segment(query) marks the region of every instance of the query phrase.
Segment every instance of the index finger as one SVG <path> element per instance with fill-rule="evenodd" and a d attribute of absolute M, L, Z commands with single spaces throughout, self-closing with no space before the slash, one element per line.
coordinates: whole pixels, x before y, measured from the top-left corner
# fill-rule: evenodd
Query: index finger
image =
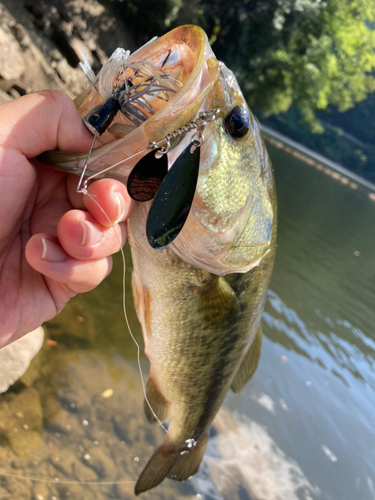
<path fill-rule="evenodd" d="M 1 105 L 0 138 L 0 145 L 4 144 L 9 149 L 14 150 L 28 158 L 34 158 L 45 151 L 57 149 L 61 151 L 88 151 L 92 140 L 92 136 L 83 123 L 81 118 L 76 109 L 72 100 L 62 92 L 49 90 L 36 92 L 19 98 Z"/>

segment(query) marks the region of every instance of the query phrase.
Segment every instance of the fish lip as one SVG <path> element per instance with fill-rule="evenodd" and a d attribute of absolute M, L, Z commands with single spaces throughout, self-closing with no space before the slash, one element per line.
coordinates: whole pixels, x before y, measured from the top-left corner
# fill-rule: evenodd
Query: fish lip
<path fill-rule="evenodd" d="M 176 28 L 154 42 L 156 46 L 159 40 L 161 45 L 171 39 L 175 41 L 176 45 L 183 43 L 189 47 L 195 54 L 195 61 L 194 66 L 190 72 L 188 77 L 183 83 L 182 87 L 171 97 L 170 101 L 147 120 L 143 124 L 146 135 L 151 135 L 152 140 L 157 141 L 163 139 L 168 131 L 159 132 L 155 127 L 160 127 L 158 122 L 169 119 L 169 125 L 170 131 L 178 130 L 182 126 L 196 118 L 197 113 L 201 106 L 202 97 L 206 96 L 212 88 L 217 72 L 211 77 L 211 83 L 205 86 L 201 96 L 197 96 L 193 90 L 201 83 L 198 77 L 202 72 L 206 61 L 213 53 L 209 44 L 207 36 L 203 29 L 198 26 L 192 25 L 185 25 Z M 186 113 L 186 108 L 192 105 L 196 100 L 196 106 L 192 106 L 191 113 Z M 146 53 L 149 48 L 149 46 L 145 48 Z M 182 121 L 181 116 L 186 117 Z"/>

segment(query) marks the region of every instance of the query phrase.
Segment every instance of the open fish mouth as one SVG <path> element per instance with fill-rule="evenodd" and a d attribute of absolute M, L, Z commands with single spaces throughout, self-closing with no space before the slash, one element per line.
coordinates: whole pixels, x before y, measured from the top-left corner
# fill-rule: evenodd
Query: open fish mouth
<path fill-rule="evenodd" d="M 76 107 L 88 128 L 97 133 L 96 144 L 102 145 L 94 148 L 88 162 L 87 174 L 96 174 L 95 178 L 110 177 L 125 182 L 133 166 L 141 158 L 127 159 L 140 151 L 145 150 L 151 142 L 159 143 L 166 135 L 181 128 L 198 117 L 198 112 L 210 109 L 210 103 L 203 104 L 217 77 L 218 69 L 216 60 L 208 43 L 206 35 L 200 27 L 187 25 L 176 28 L 160 38 L 152 40 L 132 54 L 122 49 L 117 49 L 96 76 L 86 62 L 82 65 L 90 86 L 74 100 Z M 77 175 L 81 173 L 88 153 L 49 152 L 37 157 L 40 161 Z M 171 144 L 172 149 L 179 143 L 178 139 Z M 120 166 L 109 170 L 115 164 Z"/>
<path fill-rule="evenodd" d="M 156 37 L 132 54 L 118 47 L 95 77 L 86 60 L 81 66 L 91 84 L 90 88 L 75 100 L 76 105 L 87 126 L 93 131 L 99 129 L 100 142 L 105 143 L 112 141 L 118 137 L 124 137 L 155 115 L 160 116 L 162 108 L 173 109 L 176 115 L 175 104 L 184 97 L 184 105 L 189 104 L 190 99 L 185 93 L 192 85 L 192 79 L 201 71 L 202 56 L 207 44 L 203 31 L 194 26 L 185 26 L 176 29 L 157 40 Z M 94 115 L 100 115 L 105 125 L 101 128 L 92 123 Z M 106 115 L 110 116 L 111 123 L 105 123 Z M 161 139 L 157 136 L 153 136 L 154 142 Z M 112 116 L 111 109 L 113 105 L 115 111 Z M 197 93 L 191 97 L 196 100 Z M 175 124 L 171 124 L 171 132 Z"/>

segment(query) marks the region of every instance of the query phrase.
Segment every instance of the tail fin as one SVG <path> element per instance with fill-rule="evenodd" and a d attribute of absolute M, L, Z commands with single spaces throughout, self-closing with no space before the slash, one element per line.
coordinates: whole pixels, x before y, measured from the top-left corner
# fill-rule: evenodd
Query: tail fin
<path fill-rule="evenodd" d="M 208 437 L 191 448 L 171 445 L 167 436 L 163 443 L 154 453 L 146 465 L 138 479 L 134 489 L 137 496 L 141 493 L 151 489 L 155 487 L 162 482 L 164 478 L 168 476 L 175 480 L 182 481 L 187 479 L 198 471 L 207 443 Z"/>
<path fill-rule="evenodd" d="M 179 450 L 175 447 L 168 444 L 169 440 L 167 437 L 160 447 L 156 450 L 147 463 L 140 476 L 139 477 L 135 486 L 135 495 L 138 495 L 143 492 L 153 488 L 160 484 L 169 473 L 178 459 Z"/>
<path fill-rule="evenodd" d="M 179 454 L 177 458 L 176 462 L 174 466 L 170 472 L 169 477 L 175 480 L 184 481 L 195 474 L 198 470 L 205 451 L 208 439 L 207 435 L 203 440 L 198 443 L 193 447 L 189 449 L 186 449 Z"/>

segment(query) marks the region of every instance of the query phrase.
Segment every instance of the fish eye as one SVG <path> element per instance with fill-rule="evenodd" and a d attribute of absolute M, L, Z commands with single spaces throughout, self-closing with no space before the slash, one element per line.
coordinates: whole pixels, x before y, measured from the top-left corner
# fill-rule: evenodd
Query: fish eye
<path fill-rule="evenodd" d="M 225 120 L 225 126 L 228 133 L 235 139 L 239 139 L 244 137 L 247 133 L 250 127 L 250 117 L 248 112 L 246 108 L 238 106 L 235 106 L 228 114 Z"/>

